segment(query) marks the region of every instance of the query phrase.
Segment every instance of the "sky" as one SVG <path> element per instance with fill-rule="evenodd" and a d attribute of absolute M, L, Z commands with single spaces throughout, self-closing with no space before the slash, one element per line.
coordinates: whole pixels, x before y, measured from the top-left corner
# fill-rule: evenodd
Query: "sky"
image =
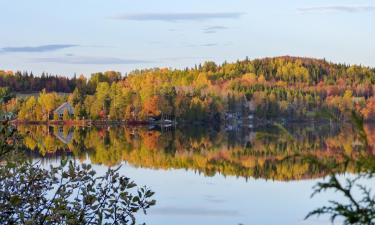
<path fill-rule="evenodd" d="M 375 0 L 230 0 L 94 0 L 35 0 L 31 1 L 17 0 L 0 0 L 0 70 L 31 71 L 36 75 L 42 72 L 70 76 L 82 74 L 87 76 L 95 72 L 114 70 L 124 73 L 137 69 L 159 67 L 181 68 L 190 67 L 208 60 L 220 63 L 226 61 L 230 62 L 249 57 L 250 59 L 286 55 L 322 58 L 335 62 L 375 66 Z"/>

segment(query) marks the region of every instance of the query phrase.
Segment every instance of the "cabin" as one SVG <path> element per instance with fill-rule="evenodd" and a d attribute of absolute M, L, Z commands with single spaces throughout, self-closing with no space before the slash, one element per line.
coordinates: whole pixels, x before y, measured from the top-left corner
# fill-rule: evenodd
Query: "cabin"
<path fill-rule="evenodd" d="M 60 121 L 61 120 L 63 119 L 64 110 L 65 112 L 67 109 L 67 111 L 71 117 L 74 116 L 74 109 L 71 105 L 70 103 L 66 102 L 64 103 L 57 108 L 54 112 L 54 114 L 57 114 Z"/>

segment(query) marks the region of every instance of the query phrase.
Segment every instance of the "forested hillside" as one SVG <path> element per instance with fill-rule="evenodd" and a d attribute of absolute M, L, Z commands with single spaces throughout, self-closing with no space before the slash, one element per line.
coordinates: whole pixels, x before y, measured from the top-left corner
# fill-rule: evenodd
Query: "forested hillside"
<path fill-rule="evenodd" d="M 47 92 L 42 92 L 39 97 L 31 97 L 26 99 L 9 101 L 5 107 L 18 113 L 18 120 L 46 120 L 51 117 L 50 113 L 63 102 L 68 101 L 72 104 L 75 110 L 75 119 L 87 118 L 96 119 L 127 120 L 144 120 L 150 117 L 162 117 L 175 118 L 182 121 L 196 121 L 200 122 L 222 120 L 227 114 L 234 114 L 239 117 L 244 117 L 250 114 L 262 119 L 282 118 L 289 119 L 310 119 L 323 118 L 335 120 L 342 120 L 348 118 L 354 111 L 367 120 L 375 119 L 375 69 L 363 66 L 336 64 L 317 59 L 293 57 L 277 57 L 251 60 L 247 59 L 233 63 L 224 63 L 218 66 L 213 62 L 206 62 L 193 68 L 180 70 L 159 68 L 134 71 L 124 76 L 117 72 L 95 73 L 87 80 L 83 77 L 70 79 L 59 77 L 49 78 L 51 84 L 56 78 L 56 85 L 41 84 L 42 78 L 26 77 L 21 74 L 11 74 L 1 75 L 1 85 L 9 87 L 13 91 L 23 90 L 21 86 L 13 85 L 12 80 L 26 80 L 24 85 L 36 90 L 32 84 L 38 83 L 37 89 L 44 88 Z M 75 89 L 68 97 L 58 95 L 52 91 L 68 91 Z M 61 89 L 57 84 L 65 82 L 69 85 Z"/>

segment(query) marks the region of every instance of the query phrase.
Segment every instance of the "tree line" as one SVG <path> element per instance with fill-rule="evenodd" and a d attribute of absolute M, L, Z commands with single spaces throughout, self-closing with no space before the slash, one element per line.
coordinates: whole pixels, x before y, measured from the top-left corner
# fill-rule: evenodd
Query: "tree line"
<path fill-rule="evenodd" d="M 67 101 L 74 105 L 74 119 L 90 118 L 95 119 L 128 120 L 145 120 L 150 117 L 202 122 L 223 120 L 228 113 L 243 118 L 250 114 L 262 119 L 284 118 L 297 120 L 323 118 L 334 120 L 346 120 L 354 111 L 366 120 L 375 119 L 375 69 L 369 67 L 354 65 L 337 64 L 317 59 L 293 57 L 277 57 L 251 60 L 247 59 L 233 63 L 225 63 L 218 65 L 213 62 L 206 62 L 193 68 L 179 69 L 153 68 L 155 69 L 136 70 L 124 76 L 117 72 L 93 73 L 89 80 L 82 76 L 78 79 L 72 78 L 75 84 L 74 88 L 68 96 L 55 93 L 57 89 L 52 91 L 45 86 L 39 97 L 31 97 L 14 102 L 9 108 L 13 108 L 17 112 L 20 119 L 37 120 L 45 120 L 51 117 L 50 112 L 62 102 Z"/>
<path fill-rule="evenodd" d="M 80 89 L 84 89 L 91 93 L 96 90 L 93 86 L 92 82 L 96 82 L 103 81 L 109 82 L 118 81 L 121 75 L 117 72 L 112 71 L 108 71 L 104 73 L 96 73 L 91 75 L 90 83 L 87 83 L 87 79 L 83 74 L 78 77 L 75 75 L 71 78 L 65 76 L 48 74 L 43 72 L 40 76 L 36 76 L 31 72 L 23 71 L 25 72 L 18 71 L 14 72 L 12 71 L 8 71 L 0 70 L 0 87 L 8 87 L 12 92 L 27 93 L 32 93 L 39 92 L 45 90 L 48 92 L 54 92 L 69 93 L 73 92 L 76 88 Z"/>

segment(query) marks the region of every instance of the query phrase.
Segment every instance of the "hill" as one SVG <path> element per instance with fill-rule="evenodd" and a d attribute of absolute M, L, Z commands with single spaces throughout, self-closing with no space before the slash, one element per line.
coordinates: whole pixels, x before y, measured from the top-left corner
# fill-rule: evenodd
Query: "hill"
<path fill-rule="evenodd" d="M 237 61 L 233 63 L 225 63 L 218 65 L 213 62 L 206 62 L 193 68 L 180 69 L 162 69 L 158 68 L 134 71 L 124 76 L 117 72 L 94 73 L 88 81 L 83 78 L 77 79 L 73 78 L 75 91 L 66 97 L 47 92 L 56 90 L 46 88 L 46 99 L 55 99 L 55 105 L 46 106 L 39 99 L 31 98 L 19 102 L 15 109 L 19 108 L 19 117 L 27 120 L 46 119 L 51 116 L 46 113 L 64 101 L 69 101 L 76 109 L 75 118 L 83 118 L 121 120 L 145 120 L 149 117 L 175 118 L 184 121 L 193 121 L 197 122 L 218 121 L 230 118 L 244 118 L 250 115 L 263 119 L 282 118 L 290 120 L 301 120 L 323 118 L 338 120 L 346 120 L 354 111 L 367 120 L 374 118 L 375 69 L 363 66 L 332 63 L 322 59 L 283 56 L 279 57 Z M 9 79 L 23 79 L 23 75 L 3 75 Z M 30 82 L 36 79 L 29 76 Z M 35 115 L 37 111 L 41 112 L 39 116 Z M 10 84 L 9 89 L 15 89 Z M 13 76 L 17 78 L 8 78 Z"/>

